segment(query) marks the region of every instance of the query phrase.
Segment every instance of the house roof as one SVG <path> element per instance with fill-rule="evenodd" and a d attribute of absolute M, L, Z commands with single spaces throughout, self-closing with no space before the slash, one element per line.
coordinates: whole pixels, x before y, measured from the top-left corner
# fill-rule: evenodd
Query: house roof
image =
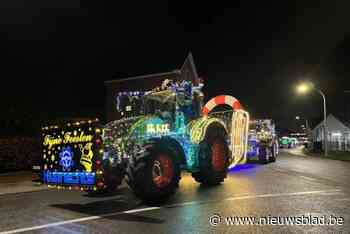
<path fill-rule="evenodd" d="M 189 52 L 189 53 L 183 64 L 180 69 L 176 69 L 172 71 L 168 72 L 158 73 L 143 75 L 136 76 L 123 78 L 106 81 L 104 82 L 106 86 L 107 85 L 113 83 L 117 83 L 125 81 L 143 79 L 150 79 L 156 77 L 169 77 L 169 76 L 173 77 L 177 77 L 181 76 L 180 80 L 187 79 L 193 79 L 194 77 L 195 81 L 198 77 L 197 71 L 194 62 L 191 52 Z"/>
<path fill-rule="evenodd" d="M 170 72 L 156 73 L 144 75 L 141 75 L 137 76 L 124 78 L 112 80 L 107 81 L 103 82 L 106 84 L 115 83 L 126 81 L 139 79 L 143 79 L 156 77 L 165 76 L 173 75 L 177 75 L 181 72 L 179 70 L 175 70 Z"/>
<path fill-rule="evenodd" d="M 350 128 L 350 120 L 344 116 L 339 115 L 335 115 L 336 118 L 346 126 L 349 128 Z"/>
<path fill-rule="evenodd" d="M 350 133 L 350 127 L 349 125 L 333 115 L 334 114 L 329 114 L 327 117 L 326 121 L 327 123 L 327 127 L 328 131 L 349 131 Z M 321 127 L 322 127 L 323 123 L 323 121 L 322 121 L 311 131 L 315 131 Z"/>

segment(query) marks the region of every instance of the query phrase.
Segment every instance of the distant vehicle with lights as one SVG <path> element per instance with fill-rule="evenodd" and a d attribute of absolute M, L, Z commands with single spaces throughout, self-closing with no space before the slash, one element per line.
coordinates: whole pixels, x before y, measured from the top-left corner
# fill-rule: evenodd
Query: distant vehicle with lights
<path fill-rule="evenodd" d="M 307 146 L 309 143 L 309 138 L 307 133 L 305 132 L 303 133 L 291 133 L 290 136 L 292 139 L 295 138 L 294 142 L 296 146 L 299 145 L 299 146 L 303 145 L 307 147 Z"/>
<path fill-rule="evenodd" d="M 282 148 L 289 149 L 294 147 L 294 144 L 295 142 L 292 138 L 287 136 L 284 136 L 279 139 L 280 144 L 279 142 L 280 148 Z"/>
<path fill-rule="evenodd" d="M 248 150 L 247 155 L 248 159 L 253 157 L 257 157 L 261 163 L 275 162 L 278 154 L 278 141 L 277 137 L 275 133 L 275 127 L 271 119 L 265 119 L 261 120 L 250 121 L 248 140 Z"/>
<path fill-rule="evenodd" d="M 299 138 L 292 137 L 290 138 L 291 142 L 291 147 L 293 148 L 297 147 L 300 143 L 298 139 Z"/>

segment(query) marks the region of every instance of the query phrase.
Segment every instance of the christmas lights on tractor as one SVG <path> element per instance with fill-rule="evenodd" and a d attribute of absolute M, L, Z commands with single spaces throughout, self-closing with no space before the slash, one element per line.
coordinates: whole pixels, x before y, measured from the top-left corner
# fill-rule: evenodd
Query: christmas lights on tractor
<path fill-rule="evenodd" d="M 249 115 L 242 107 L 239 101 L 235 97 L 224 95 L 214 97 L 204 106 L 202 89 L 205 84 L 197 76 L 192 62 L 185 62 L 182 71 L 162 74 L 167 76 L 171 74 L 177 76 L 173 79 L 164 79 L 150 89 L 146 89 L 143 81 L 141 90 L 133 89 L 137 83 L 137 79 L 125 79 L 129 83 L 119 86 L 126 87 L 128 91 L 110 89 L 111 93 L 115 92 L 107 102 L 115 104 L 113 110 L 116 117 L 103 126 L 97 121 L 90 120 L 86 122 L 68 123 L 63 126 L 43 127 L 43 179 L 46 184 L 60 188 L 76 189 L 97 192 L 113 191 L 119 186 L 124 178 L 137 197 L 147 202 L 158 202 L 167 198 L 175 192 L 178 187 L 182 171 L 190 172 L 196 182 L 209 186 L 218 185 L 225 180 L 229 168 L 246 161 L 248 142 Z M 228 106 L 229 110 L 217 111 L 221 106 Z M 193 74 L 192 78 L 188 78 L 188 74 Z M 155 77 L 159 80 L 159 74 Z"/>

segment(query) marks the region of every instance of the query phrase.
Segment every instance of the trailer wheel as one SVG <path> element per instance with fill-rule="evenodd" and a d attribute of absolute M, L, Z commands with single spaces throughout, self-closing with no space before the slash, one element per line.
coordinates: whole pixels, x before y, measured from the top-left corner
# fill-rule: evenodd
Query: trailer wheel
<path fill-rule="evenodd" d="M 201 144 L 200 142 L 199 165 L 199 171 L 191 174 L 196 181 L 205 185 L 217 185 L 224 181 L 227 176 L 227 169 L 229 165 L 229 159 L 228 154 L 229 152 L 228 145 L 225 139 L 225 136 L 222 131 L 218 131 L 218 129 L 212 129 L 212 131 L 209 131 L 209 134 Z"/>
<path fill-rule="evenodd" d="M 259 147 L 259 152 L 258 157 L 259 161 L 261 164 L 265 164 L 268 163 L 269 159 L 268 161 L 268 151 L 267 147 Z"/>
<path fill-rule="evenodd" d="M 90 190 L 92 191 L 88 191 L 88 194 L 91 195 L 99 194 L 99 195 L 112 193 L 116 191 L 121 184 L 123 180 L 125 173 L 125 166 L 124 164 L 120 164 L 115 167 L 112 167 L 108 164 L 104 166 L 105 170 L 104 171 L 104 177 L 103 181 L 105 186 L 103 187 L 105 188 L 101 188 L 96 191 Z"/>
<path fill-rule="evenodd" d="M 138 197 L 145 202 L 150 203 L 155 203 L 164 201 L 175 192 L 178 186 L 180 178 L 180 167 L 176 160 L 176 153 L 172 148 L 167 145 L 162 145 L 155 142 L 150 142 L 145 144 L 142 150 L 134 156 L 132 162 L 130 162 L 127 168 L 127 174 L 126 181 L 137 197 Z"/>
<path fill-rule="evenodd" d="M 111 177 L 106 179 L 105 184 L 106 182 L 106 187 L 105 191 L 108 192 L 115 192 L 121 184 L 123 179 L 123 175 L 119 173 L 118 174 L 112 175 L 111 176 Z"/>
<path fill-rule="evenodd" d="M 269 158 L 269 162 L 274 162 L 276 161 L 277 149 L 278 151 L 277 147 L 279 147 L 275 144 L 273 144 L 273 146 L 271 148 L 271 154 Z"/>

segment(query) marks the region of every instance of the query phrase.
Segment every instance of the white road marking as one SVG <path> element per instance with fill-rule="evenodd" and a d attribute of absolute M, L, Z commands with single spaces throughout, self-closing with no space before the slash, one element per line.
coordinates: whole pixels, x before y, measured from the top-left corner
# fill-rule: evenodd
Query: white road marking
<path fill-rule="evenodd" d="M 75 219 L 68 220 L 64 221 L 50 223 L 42 225 L 35 226 L 17 229 L 0 232 L 0 234 L 11 234 L 24 232 L 37 230 L 46 228 L 55 227 L 68 224 L 83 222 L 101 219 L 107 217 L 125 214 L 131 214 L 150 211 L 155 210 L 177 206 L 182 206 L 200 204 L 204 204 L 208 202 L 213 202 L 214 200 L 209 201 L 196 201 L 176 204 L 172 205 L 168 205 L 163 207 L 150 207 L 138 209 L 129 210 L 125 211 L 112 213 L 96 216 L 92 216 Z M 251 195 L 232 197 L 223 200 L 225 201 L 242 200 L 248 199 L 276 197 L 295 196 L 315 194 L 328 194 L 336 192 L 340 192 L 342 190 L 336 189 L 334 190 L 308 191 L 304 192 L 284 193 L 271 194 Z M 223 201 L 221 200 L 215 200 L 218 201 Z"/>
<path fill-rule="evenodd" d="M 224 199 L 229 201 L 236 200 L 250 199 L 257 198 L 265 198 L 276 197 L 295 196 L 301 195 L 318 194 L 323 194 L 331 192 L 340 192 L 341 190 L 323 190 L 319 191 L 310 191 L 304 192 L 286 193 L 269 194 L 255 195 L 239 197 L 235 197 Z"/>
<path fill-rule="evenodd" d="M 147 208 L 130 210 L 121 212 L 110 213 L 108 214 L 97 216 L 92 216 L 81 218 L 52 223 L 41 225 L 30 227 L 17 229 L 1 232 L 0 233 L 1 234 L 7 234 L 18 233 L 36 230 L 53 227 L 59 226 L 67 224 L 90 221 L 104 218 L 105 217 L 116 216 L 114 215 L 129 214 L 143 212 L 148 211 L 161 209 L 161 207 L 149 207 Z"/>
<path fill-rule="evenodd" d="M 339 195 L 344 195 L 344 193 L 338 192 L 329 192 L 325 193 L 319 194 L 324 196 Z"/>
<path fill-rule="evenodd" d="M 341 199 L 335 199 L 335 201 L 350 201 L 350 199 L 348 198 L 345 198 Z"/>
<path fill-rule="evenodd" d="M 273 170 L 274 170 L 281 173 L 287 173 L 287 171 L 286 170 L 274 168 Z"/>
<path fill-rule="evenodd" d="M 301 178 L 312 181 L 318 180 L 317 179 L 305 176 L 298 176 Z"/>

